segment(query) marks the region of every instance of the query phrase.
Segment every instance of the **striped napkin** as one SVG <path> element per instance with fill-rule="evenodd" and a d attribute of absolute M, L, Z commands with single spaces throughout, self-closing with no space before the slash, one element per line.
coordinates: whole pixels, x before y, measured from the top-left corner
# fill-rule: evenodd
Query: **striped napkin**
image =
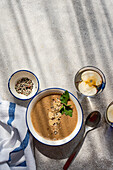
<path fill-rule="evenodd" d="M 26 112 L 26 108 L 23 107 L 11 102 L 5 101 L 0 98 L 0 170 L 36 170 L 35 162 L 31 148 L 30 141 L 30 135 L 26 125 L 26 120 L 25 116 Z"/>

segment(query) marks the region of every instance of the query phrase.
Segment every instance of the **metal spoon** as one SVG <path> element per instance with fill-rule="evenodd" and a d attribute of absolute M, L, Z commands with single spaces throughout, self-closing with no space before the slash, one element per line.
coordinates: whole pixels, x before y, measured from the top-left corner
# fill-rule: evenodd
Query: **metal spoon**
<path fill-rule="evenodd" d="M 96 111 L 94 111 L 90 113 L 86 119 L 85 124 L 85 131 L 83 137 L 78 144 L 74 149 L 72 153 L 66 162 L 63 168 L 64 170 L 68 170 L 67 169 L 70 165 L 72 161 L 75 157 L 76 155 L 77 157 L 78 151 L 77 153 L 77 148 L 79 148 L 83 142 L 88 132 L 98 127 L 97 125 L 99 124 L 101 117 L 101 116 L 100 112 Z"/>

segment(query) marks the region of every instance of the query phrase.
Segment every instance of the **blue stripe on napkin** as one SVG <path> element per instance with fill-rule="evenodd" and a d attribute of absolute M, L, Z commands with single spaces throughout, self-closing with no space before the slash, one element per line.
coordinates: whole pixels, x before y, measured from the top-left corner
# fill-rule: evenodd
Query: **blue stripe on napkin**
<path fill-rule="evenodd" d="M 20 166 L 24 167 L 28 166 L 26 165 L 26 161 L 25 161 L 17 165 L 16 166 L 16 167 Z"/>
<path fill-rule="evenodd" d="M 7 122 L 8 125 L 13 126 L 11 124 L 14 119 L 15 115 L 14 112 L 15 114 L 15 110 L 16 104 L 15 103 L 11 103 L 10 101 L 8 113 L 9 113 L 9 120 Z"/>
<path fill-rule="evenodd" d="M 27 133 L 24 139 L 21 143 L 19 147 L 15 148 L 11 153 L 21 151 L 19 150 L 23 150 L 27 147 L 29 140 L 29 132 L 27 130 Z"/>
<path fill-rule="evenodd" d="M 15 148 L 11 153 L 10 151 L 9 158 L 9 163 L 11 160 L 11 154 L 16 153 L 14 152 L 18 152 L 25 149 L 27 146 L 29 142 L 29 133 L 28 130 L 24 139 L 21 143 L 19 147 Z M 12 126 L 12 122 L 14 121 L 15 117 L 15 112 L 16 104 L 11 102 L 10 101 L 8 113 L 9 113 L 9 118 L 7 122 L 8 125 Z M 26 165 L 26 161 L 23 162 L 16 166 L 21 166 L 25 167 Z"/>
<path fill-rule="evenodd" d="M 19 147 L 15 148 L 11 153 L 10 151 L 9 157 L 9 161 L 11 161 L 11 154 L 16 153 L 14 152 L 18 152 L 25 149 L 27 146 L 29 142 L 29 133 L 28 130 L 24 139 L 21 143 Z"/>

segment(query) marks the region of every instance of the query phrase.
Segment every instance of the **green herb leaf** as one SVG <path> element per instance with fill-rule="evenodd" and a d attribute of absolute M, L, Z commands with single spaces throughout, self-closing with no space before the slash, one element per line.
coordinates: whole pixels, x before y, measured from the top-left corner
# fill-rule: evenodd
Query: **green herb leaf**
<path fill-rule="evenodd" d="M 64 110 L 65 108 L 62 104 L 62 107 L 60 109 L 60 113 L 63 114 L 64 114 Z"/>
<path fill-rule="evenodd" d="M 72 105 L 63 104 L 65 105 L 63 106 L 69 107 Z"/>
<path fill-rule="evenodd" d="M 61 98 L 60 96 L 61 103 L 66 104 L 67 104 L 67 102 L 69 99 L 69 94 L 67 90 L 62 94 Z"/>
<path fill-rule="evenodd" d="M 71 108 L 67 109 L 64 109 L 64 112 L 67 117 L 68 114 L 71 118 L 72 116 L 72 112 L 73 112 Z"/>
<path fill-rule="evenodd" d="M 67 90 L 62 94 L 62 95 L 60 99 L 62 104 L 63 104 L 61 108 L 60 107 L 60 112 L 61 114 L 65 114 L 67 116 L 68 114 L 71 118 L 72 116 L 72 112 L 73 112 L 72 108 L 69 107 L 72 105 L 67 105 L 67 103 L 69 99 L 69 94 Z"/>

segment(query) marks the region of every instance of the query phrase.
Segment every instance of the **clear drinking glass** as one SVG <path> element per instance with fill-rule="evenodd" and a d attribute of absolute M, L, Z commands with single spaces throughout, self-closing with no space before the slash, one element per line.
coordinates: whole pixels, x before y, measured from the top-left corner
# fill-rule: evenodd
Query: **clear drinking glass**
<path fill-rule="evenodd" d="M 93 66 L 87 66 L 82 68 L 76 73 L 75 77 L 74 82 L 76 88 L 79 93 L 85 96 L 89 97 L 93 97 L 98 94 L 102 92 L 104 89 L 106 84 L 106 80 L 104 75 L 102 71 L 99 69 Z"/>
<path fill-rule="evenodd" d="M 105 119 L 108 124 L 112 127 L 113 127 L 113 100 L 108 106 L 105 113 Z"/>

